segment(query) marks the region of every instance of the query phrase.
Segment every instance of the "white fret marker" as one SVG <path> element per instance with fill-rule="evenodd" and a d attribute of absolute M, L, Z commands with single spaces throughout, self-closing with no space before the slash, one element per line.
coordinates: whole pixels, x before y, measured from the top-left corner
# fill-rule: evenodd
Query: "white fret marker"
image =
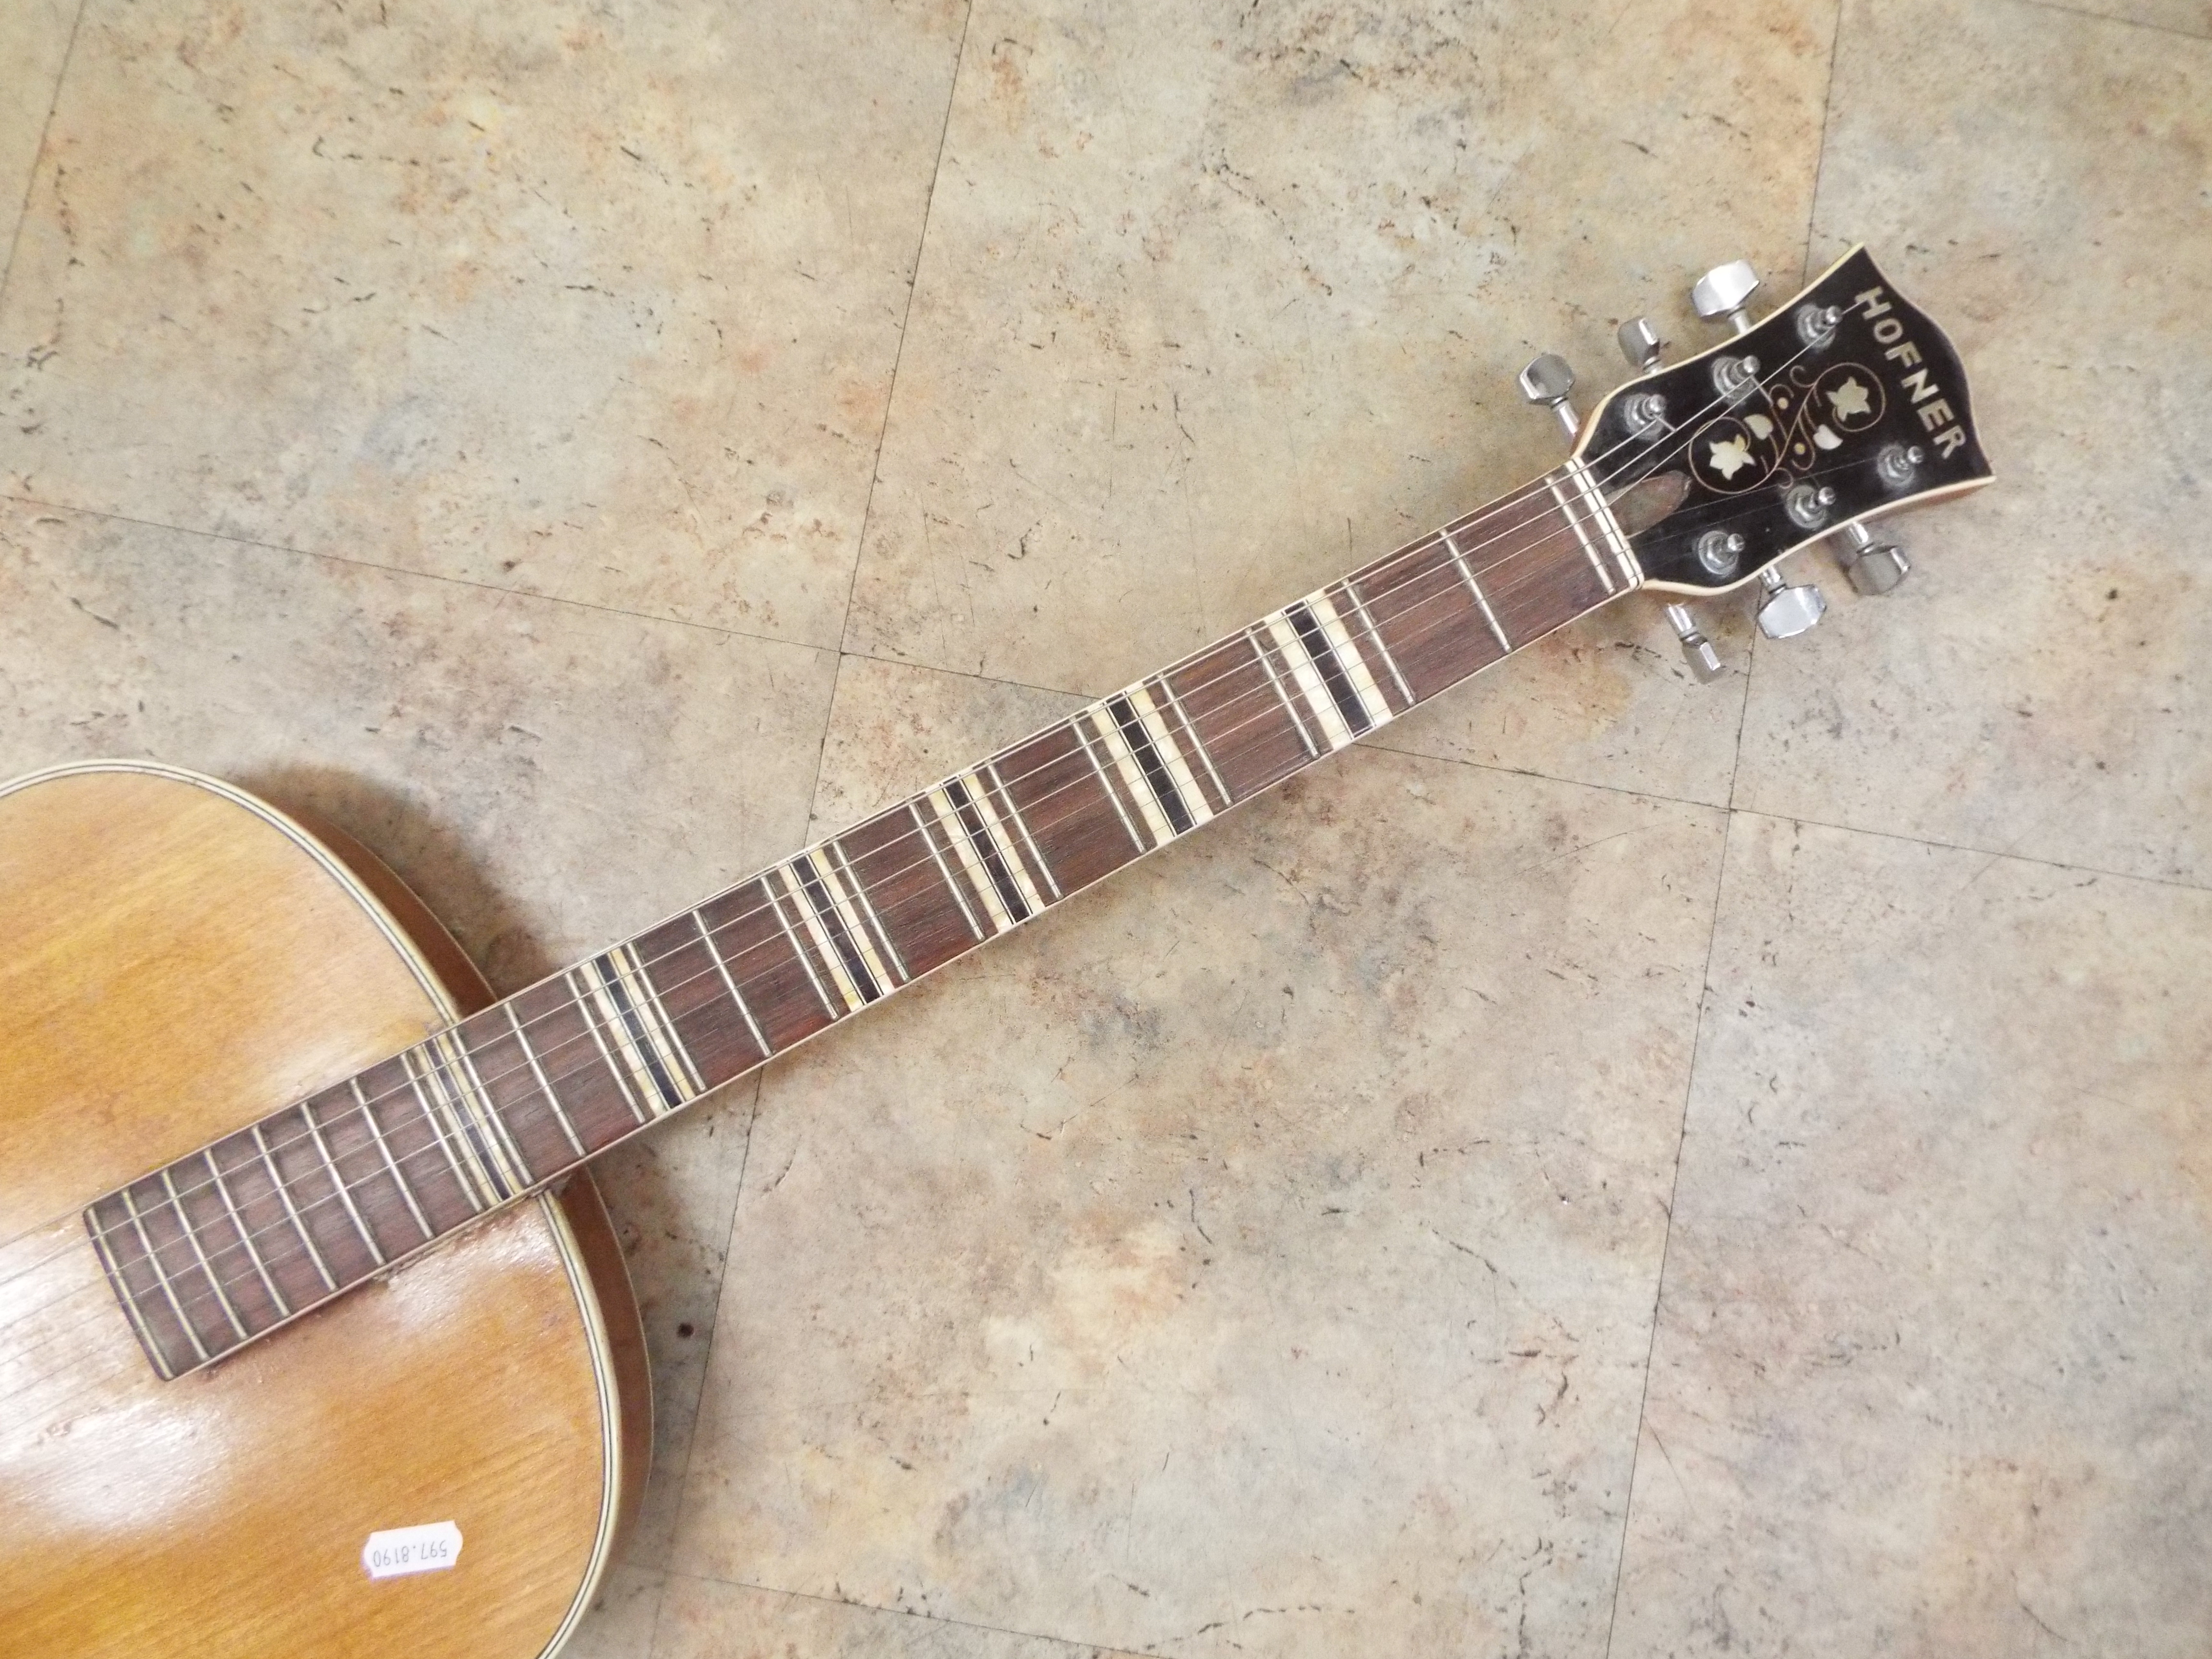
<path fill-rule="evenodd" d="M 1325 741 L 1333 750 L 1352 743 L 1355 736 L 1340 712 L 1322 676 L 1304 648 L 1285 612 L 1278 611 L 1263 620 L 1262 625 L 1290 672 L 1292 684 L 1301 695 L 1307 709 L 1320 727 Z"/>
<path fill-rule="evenodd" d="M 427 1572 L 449 1570 L 457 1565 L 464 1540 L 456 1522 L 447 1521 L 371 1533 L 364 1544 L 361 1558 L 363 1569 L 374 1581 Z"/>

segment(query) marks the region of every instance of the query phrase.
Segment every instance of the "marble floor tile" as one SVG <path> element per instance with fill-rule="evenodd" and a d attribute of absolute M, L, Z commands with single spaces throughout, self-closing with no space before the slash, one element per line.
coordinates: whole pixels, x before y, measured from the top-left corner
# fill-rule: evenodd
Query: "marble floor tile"
<path fill-rule="evenodd" d="M 1690 1107 L 1612 1650 L 1618 1659 L 1686 1653 L 2201 1656 L 2212 1621 L 2212 1155 L 2204 1104 L 2212 1059 L 2212 894 L 1741 814 L 1731 824 L 1705 1030 Z"/>
<path fill-rule="evenodd" d="M 409 881 L 505 991 L 696 899 L 799 842 L 834 677 L 831 654 L 103 519 L 0 504 L 0 776 L 82 756 L 147 756 L 230 778 L 287 807 L 310 810 L 355 835 Z M 625 1249 L 654 1365 L 656 1459 L 631 1559 L 665 1557 L 753 1109 L 753 1085 L 745 1084 L 594 1165 Z"/>
<path fill-rule="evenodd" d="M 62 71 L 70 37 L 82 0 L 13 0 L 0 13 L 0 295 L 3 295 L 22 205 Z"/>
<path fill-rule="evenodd" d="M 979 0 L 959 77 L 857 586 L 848 650 L 1097 695 L 1555 464 L 1558 428 L 1520 401 L 1512 376 L 1535 349 L 1570 351 L 1598 389 L 1618 379 L 1613 322 L 1642 308 L 1686 338 L 1681 294 L 1697 270 L 1742 253 L 1790 283 L 1802 262 L 1834 13 L 1827 5 L 1479 6 L 1096 4 L 1093 0 Z M 1590 621 L 1466 700 L 1410 721 L 1393 742 L 1597 782 L 1724 801 L 1732 764 L 1737 678 L 1718 693 L 1690 684 L 1644 608 Z"/>
<path fill-rule="evenodd" d="M 2036 0 L 2037 3 L 2048 3 L 2055 9 L 2128 22 L 2151 28 L 2212 39 L 2212 4 L 2204 0 Z"/>
<path fill-rule="evenodd" d="M 655 1659 L 1104 1659 L 1109 1650 L 927 1619 L 908 1613 L 884 1610 L 671 1574 Z"/>
<path fill-rule="evenodd" d="M 2212 581 L 2205 562 L 2206 448 L 2212 444 L 2212 216 L 2205 212 L 2205 153 L 2212 143 L 2212 43 L 2021 3 L 1911 5 L 1851 0 L 1842 26 L 1817 221 L 1819 256 L 1863 239 L 1906 293 L 1952 330 L 1972 380 L 1976 413 L 1998 481 L 1974 497 L 1908 520 L 1919 561 L 1915 578 L 1892 597 L 1859 602 L 1831 581 L 1837 614 L 1812 635 L 1759 652 L 1745 723 L 1737 805 L 2200 885 L 2212 879 Z"/>
<path fill-rule="evenodd" d="M 961 0 L 846 0 L 704 9 L 563 0 L 523 7 L 232 7 L 89 0 L 0 311 L 0 489 L 31 497 L 825 646 L 837 641 L 965 10 Z"/>
<path fill-rule="evenodd" d="M 1457 1654 L 1531 1640 L 1538 1651 L 1588 1650 L 1602 1639 L 1722 830 L 1711 810 L 1358 749 L 778 1066 L 765 1079 L 673 1556 L 675 1571 L 1142 1651 Z M 841 684 L 821 796 L 860 808 L 934 770 L 967 696 L 974 755 L 1042 715 L 963 677 L 877 664 Z"/>
<path fill-rule="evenodd" d="M 587 1613 L 560 1653 L 560 1659 L 646 1659 L 652 1653 L 667 1575 L 658 1568 L 616 1564 L 609 1569 Z"/>

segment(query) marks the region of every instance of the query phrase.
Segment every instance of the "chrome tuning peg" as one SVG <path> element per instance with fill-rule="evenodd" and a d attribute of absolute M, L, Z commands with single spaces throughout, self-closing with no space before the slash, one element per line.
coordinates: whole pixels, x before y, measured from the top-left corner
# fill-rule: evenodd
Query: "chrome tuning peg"
<path fill-rule="evenodd" d="M 1676 632 L 1681 653 L 1694 678 L 1701 684 L 1709 684 L 1723 677 L 1726 671 L 1715 647 L 1696 625 L 1695 619 L 1685 606 L 1676 602 L 1665 605 L 1665 616 Z"/>
<path fill-rule="evenodd" d="M 1815 586 L 1786 584 L 1778 571 L 1770 566 L 1759 571 L 1758 578 L 1763 594 L 1755 612 L 1758 627 L 1769 639 L 1784 639 L 1801 635 L 1816 625 L 1825 613 L 1826 599 Z"/>
<path fill-rule="evenodd" d="M 1838 562 L 1856 591 L 1867 597 L 1885 594 L 1895 589 L 1910 573 L 1911 566 L 1900 544 L 1875 537 L 1858 523 L 1845 526 L 1831 544 Z"/>
<path fill-rule="evenodd" d="M 1648 319 L 1639 316 L 1627 319 L 1618 326 L 1616 337 L 1620 350 L 1631 367 L 1639 374 L 1648 374 L 1658 368 L 1664 343 Z"/>
<path fill-rule="evenodd" d="M 1571 440 L 1580 432 L 1580 419 L 1568 400 L 1575 383 L 1574 373 L 1565 361 L 1556 354 L 1545 353 L 1530 361 L 1516 379 L 1522 395 L 1531 404 L 1550 408 L 1557 416 Z"/>
<path fill-rule="evenodd" d="M 1739 335 L 1749 332 L 1753 325 L 1745 310 L 1745 303 L 1759 284 L 1759 278 L 1747 261 L 1737 260 L 1710 270 L 1692 285 L 1690 296 L 1692 308 L 1700 318 L 1711 321 L 1727 317 Z"/>

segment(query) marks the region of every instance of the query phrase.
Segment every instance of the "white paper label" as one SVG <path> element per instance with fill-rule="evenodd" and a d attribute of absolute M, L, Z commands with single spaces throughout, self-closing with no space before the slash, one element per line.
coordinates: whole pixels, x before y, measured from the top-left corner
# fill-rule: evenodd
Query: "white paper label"
<path fill-rule="evenodd" d="M 456 1565 L 462 1547 L 462 1535 L 455 1522 L 449 1521 L 371 1533 L 361 1553 L 363 1567 L 373 1580 L 449 1569 Z"/>

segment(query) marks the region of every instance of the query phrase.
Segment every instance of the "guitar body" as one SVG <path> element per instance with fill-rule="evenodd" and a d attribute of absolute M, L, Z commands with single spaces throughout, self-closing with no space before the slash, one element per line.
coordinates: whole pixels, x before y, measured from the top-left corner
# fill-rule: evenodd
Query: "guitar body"
<path fill-rule="evenodd" d="M 204 1372 L 158 1381 L 106 1279 L 78 1212 L 100 1194 L 357 1070 L 490 1000 L 476 972 L 404 887 L 341 836 L 309 830 L 234 788 L 167 769 L 118 763 L 63 769 L 0 787 L 0 1650 L 12 1656 L 401 1655 L 533 1659 L 566 1639 L 641 1494 L 651 1433 L 641 1339 L 625 1273 L 597 1192 L 580 1171 L 558 1196 L 524 1203 Z M 463 1547 L 451 1569 L 374 1580 L 361 1559 L 370 1533 L 446 1521 L 459 1527 Z"/>

